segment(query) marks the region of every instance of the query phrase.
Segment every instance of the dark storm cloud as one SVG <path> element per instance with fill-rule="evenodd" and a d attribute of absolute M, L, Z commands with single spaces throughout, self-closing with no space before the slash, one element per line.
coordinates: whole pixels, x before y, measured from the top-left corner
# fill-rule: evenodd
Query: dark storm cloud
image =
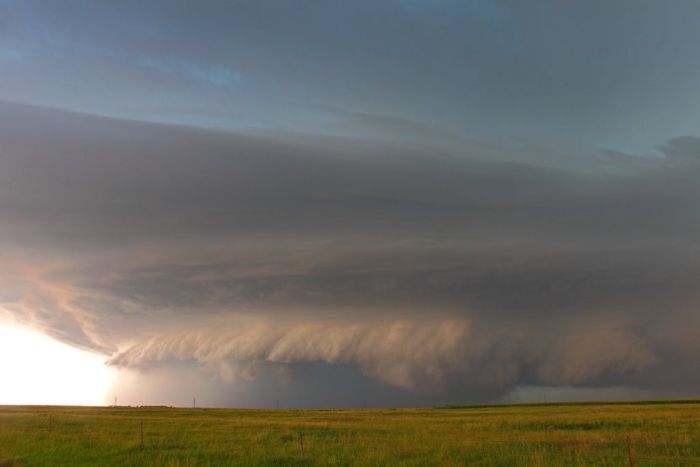
<path fill-rule="evenodd" d="M 668 140 L 654 157 L 603 154 L 598 165 L 582 170 L 544 165 L 535 145 L 512 147 L 520 162 L 511 162 L 507 145 L 466 145 L 460 157 L 429 146 L 276 134 L 250 135 L 111 119 L 5 103 L 0 107 L 0 247 L 2 251 L 0 294 L 2 310 L 65 341 L 109 354 L 114 365 L 143 369 L 192 362 L 228 380 L 254 380 L 264 367 L 295 370 L 313 362 L 357 368 L 375 381 L 421 393 L 491 397 L 518 385 L 689 387 L 698 382 L 687 374 L 696 372 L 697 285 L 700 279 L 697 138 L 685 137 Z"/>

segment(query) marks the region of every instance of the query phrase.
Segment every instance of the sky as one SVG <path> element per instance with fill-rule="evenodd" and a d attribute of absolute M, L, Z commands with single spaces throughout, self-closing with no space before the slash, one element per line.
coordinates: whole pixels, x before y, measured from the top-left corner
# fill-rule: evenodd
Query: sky
<path fill-rule="evenodd" d="M 693 1 L 562 1 L 454 0 L 146 1 L 0 0 L 0 338 L 0 379 L 40 388 L 17 400 L 17 391 L 0 387 L 0 403 L 105 403 L 190 405 L 193 398 L 208 406 L 396 406 L 554 399 L 694 396 L 700 384 L 699 343 L 700 123 L 700 3 Z M 64 390 L 62 399 L 44 381 L 63 379 L 89 391 Z"/>

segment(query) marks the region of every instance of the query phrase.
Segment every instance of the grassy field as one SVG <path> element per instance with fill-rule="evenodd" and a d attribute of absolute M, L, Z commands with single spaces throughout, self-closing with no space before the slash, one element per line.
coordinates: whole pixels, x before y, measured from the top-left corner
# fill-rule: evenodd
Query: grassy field
<path fill-rule="evenodd" d="M 700 465 L 700 400 L 644 403 L 562 404 L 448 408 L 333 410 L 259 410 L 211 409 L 42 407 L 0 406 L 0 466 L 65 465 L 155 465 L 178 466 L 270 465 L 277 464 L 310 465 L 629 465 L 631 454 L 634 465 Z"/>

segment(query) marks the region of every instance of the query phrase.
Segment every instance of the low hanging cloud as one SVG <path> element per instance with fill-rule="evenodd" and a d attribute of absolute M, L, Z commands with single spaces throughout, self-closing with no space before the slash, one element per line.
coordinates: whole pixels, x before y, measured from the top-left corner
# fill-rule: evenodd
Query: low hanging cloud
<path fill-rule="evenodd" d="M 469 324 L 465 321 L 452 321 L 408 320 L 383 323 L 328 324 L 315 321 L 288 324 L 277 321 L 259 324 L 229 323 L 223 328 L 219 326 L 200 329 L 186 329 L 178 333 L 158 336 L 144 343 L 138 344 L 113 357 L 110 363 L 127 367 L 152 365 L 165 359 L 194 360 L 216 370 L 226 380 L 238 377 L 250 379 L 255 376 L 254 364 L 260 362 L 282 364 L 317 362 L 358 365 L 364 373 L 383 382 L 405 388 L 414 388 L 421 384 L 440 384 L 459 364 L 463 345 L 468 334 Z"/>
<path fill-rule="evenodd" d="M 0 104 L 0 311 L 66 342 L 106 354 L 111 365 L 145 370 L 183 364 L 199 365 L 222 380 L 256 380 L 260 367 L 273 366 L 299 378 L 294 369 L 313 362 L 354 368 L 373 380 L 416 394 L 428 393 L 468 398 L 492 398 L 520 386 L 633 386 L 651 389 L 690 387 L 698 383 L 696 330 L 700 266 L 697 240 L 700 226 L 697 137 L 668 140 L 653 159 L 610 152 L 596 155 L 584 170 L 580 159 L 569 167 L 545 165 L 537 146 L 476 145 L 461 152 L 395 143 L 281 135 L 249 135 L 110 119 L 15 104 Z"/>

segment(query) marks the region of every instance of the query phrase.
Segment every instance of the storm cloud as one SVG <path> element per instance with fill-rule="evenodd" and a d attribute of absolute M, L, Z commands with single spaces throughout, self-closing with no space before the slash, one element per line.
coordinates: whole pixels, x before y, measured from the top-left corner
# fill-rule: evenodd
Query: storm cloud
<path fill-rule="evenodd" d="M 247 134 L 113 119 L 16 104 L 0 105 L 0 234 L 2 253 L 0 297 L 3 313 L 74 345 L 104 353 L 113 366 L 142 370 L 187 364 L 201 367 L 220 381 L 255 381 L 262 368 L 273 367 L 290 377 L 305 364 L 318 363 L 357 368 L 365 377 L 412 394 L 466 400 L 497 397 L 519 386 L 631 386 L 659 390 L 697 385 L 697 355 L 698 257 L 700 146 L 696 137 L 678 137 L 661 144 L 655 157 L 601 153 L 588 170 L 548 166 L 532 146 L 478 145 L 457 155 L 432 146 L 270 133 Z M 505 155 L 494 159 L 494 147 Z"/>
<path fill-rule="evenodd" d="M 690 395 L 700 384 L 697 357 L 700 209 L 700 86 L 700 5 L 697 1 L 595 0 L 585 2 L 486 0 L 332 0 L 203 2 L 167 1 L 0 0 L 0 318 L 23 323 L 73 346 L 100 353 L 121 375 L 114 392 L 123 403 L 188 403 L 196 392 L 202 404 L 266 406 L 281 398 L 288 405 L 413 405 L 530 398 L 544 390 L 579 397 L 627 394 Z"/>

